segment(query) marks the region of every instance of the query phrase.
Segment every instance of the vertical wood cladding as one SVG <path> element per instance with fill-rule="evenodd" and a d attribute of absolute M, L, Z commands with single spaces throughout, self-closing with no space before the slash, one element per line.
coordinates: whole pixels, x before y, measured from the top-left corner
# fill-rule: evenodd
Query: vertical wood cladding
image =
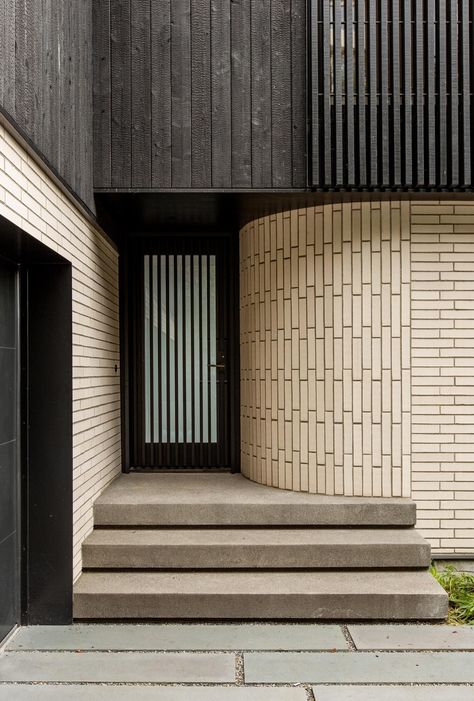
<path fill-rule="evenodd" d="M 307 186 L 306 69 L 306 0 L 162 0 L 94 0 L 95 130 L 95 187 L 100 188 L 197 188 L 302 188 Z"/>
<path fill-rule="evenodd" d="M 430 188 L 470 188 L 474 178 L 471 147 L 471 127 L 473 120 L 474 35 L 472 2 L 467 0 L 311 0 L 312 125 L 312 184 L 321 188 L 345 187 Z"/>
<path fill-rule="evenodd" d="M 86 0 L 0 0 L 0 106 L 27 135 L 46 160 L 89 207 L 93 208 L 92 174 L 92 1 Z M 99 3 L 93 2 L 95 19 L 100 16 Z M 103 73 L 105 66 L 101 63 L 95 70 Z M 111 111 L 103 110 L 106 118 Z"/>
<path fill-rule="evenodd" d="M 410 204 L 404 201 L 350 203 L 316 206 L 263 217 L 247 224 L 240 232 L 241 426 L 242 473 L 252 480 L 275 487 L 315 493 L 366 496 L 409 496 L 411 479 L 410 402 Z"/>

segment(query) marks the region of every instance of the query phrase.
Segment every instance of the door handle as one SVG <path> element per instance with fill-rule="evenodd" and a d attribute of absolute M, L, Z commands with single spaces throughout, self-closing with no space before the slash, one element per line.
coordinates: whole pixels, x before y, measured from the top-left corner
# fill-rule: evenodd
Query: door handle
<path fill-rule="evenodd" d="M 222 369 L 226 367 L 226 365 L 224 364 L 209 364 L 208 367 L 220 368 Z"/>

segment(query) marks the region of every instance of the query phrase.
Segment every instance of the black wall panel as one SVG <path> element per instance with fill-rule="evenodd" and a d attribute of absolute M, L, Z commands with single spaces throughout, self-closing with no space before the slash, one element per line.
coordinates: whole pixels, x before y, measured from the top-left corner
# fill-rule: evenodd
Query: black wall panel
<path fill-rule="evenodd" d="M 0 642 L 20 620 L 20 545 L 18 495 L 19 478 L 18 443 L 18 333 L 17 268 L 0 258 Z"/>
<path fill-rule="evenodd" d="M 312 184 L 321 189 L 339 188 L 470 189 L 473 182 L 472 148 L 474 56 L 473 0 L 311 0 L 312 150 Z"/>
<path fill-rule="evenodd" d="M 0 0 L 0 106 L 32 142 L 46 160 L 89 207 L 93 209 L 92 174 L 92 7 L 101 4 L 87 0 Z"/>
<path fill-rule="evenodd" d="M 94 39 L 95 187 L 99 189 L 165 189 L 169 188 L 218 189 L 303 188 L 307 186 L 306 0 L 120 0 L 94 0 Z"/>

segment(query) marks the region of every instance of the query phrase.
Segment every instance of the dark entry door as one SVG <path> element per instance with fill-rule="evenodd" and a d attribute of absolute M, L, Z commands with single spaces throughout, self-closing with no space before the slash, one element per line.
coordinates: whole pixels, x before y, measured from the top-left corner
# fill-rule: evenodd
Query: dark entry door
<path fill-rule="evenodd" d="M 129 308 L 131 363 L 129 369 L 131 394 L 130 469 L 221 468 L 236 467 L 234 463 L 236 432 L 233 425 L 235 420 L 235 359 L 231 352 L 237 347 L 232 242 L 231 237 L 215 236 L 205 238 L 177 236 L 165 239 L 160 237 L 140 241 L 134 251 L 129 269 L 131 298 Z"/>
<path fill-rule="evenodd" d="M 20 605 L 19 553 L 18 504 L 19 500 L 18 467 L 18 431 L 17 406 L 18 351 L 17 268 L 0 259 L 0 642 L 19 621 Z"/>

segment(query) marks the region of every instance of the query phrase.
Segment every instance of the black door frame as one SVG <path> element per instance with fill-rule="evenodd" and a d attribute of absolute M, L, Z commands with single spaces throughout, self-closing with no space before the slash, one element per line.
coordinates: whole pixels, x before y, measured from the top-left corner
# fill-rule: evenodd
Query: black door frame
<path fill-rule="evenodd" d="M 240 365 L 239 308 L 238 304 L 239 294 L 239 249 L 238 234 L 230 232 L 197 233 L 186 231 L 174 232 L 168 230 L 155 235 L 145 234 L 136 234 L 123 237 L 120 253 L 120 304 L 121 354 L 122 440 L 123 472 L 127 473 L 134 469 L 132 462 L 132 441 L 131 432 L 132 410 L 131 406 L 133 349 L 131 340 L 133 279 L 132 268 L 137 251 L 143 252 L 143 246 L 147 244 L 155 251 L 160 239 L 180 238 L 212 239 L 217 238 L 225 240 L 228 245 L 228 257 L 230 277 L 229 284 L 230 307 L 229 314 L 229 349 L 231 349 L 228 372 L 230 387 L 229 412 L 230 471 L 240 472 Z M 153 472 L 157 471 L 151 467 L 139 470 Z M 194 473 L 200 468 L 190 468 Z M 174 468 L 180 471 L 184 468 Z"/>
<path fill-rule="evenodd" d="M 72 268 L 69 262 L 0 215 L 0 254 L 17 267 L 19 278 L 19 342 L 20 466 L 20 490 L 19 501 L 21 540 L 21 609 L 19 622 L 23 625 L 56 625 L 72 623 L 72 582 L 73 578 L 72 539 L 73 517 L 72 483 Z"/>

